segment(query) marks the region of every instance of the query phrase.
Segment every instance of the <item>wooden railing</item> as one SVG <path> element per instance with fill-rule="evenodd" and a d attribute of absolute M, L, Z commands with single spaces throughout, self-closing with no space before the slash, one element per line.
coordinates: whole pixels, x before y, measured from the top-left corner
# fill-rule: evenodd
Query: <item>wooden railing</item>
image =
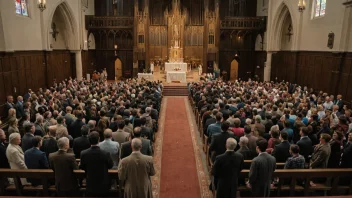
<path fill-rule="evenodd" d="M 244 30 L 264 30 L 266 27 L 266 22 L 265 17 L 229 17 L 222 20 L 220 22 L 220 29 L 225 29 Z"/>
<path fill-rule="evenodd" d="M 132 17 L 107 17 L 109 16 L 104 17 L 90 16 L 86 16 L 86 29 L 114 29 L 129 28 L 133 28 L 134 22 L 134 18 Z"/>

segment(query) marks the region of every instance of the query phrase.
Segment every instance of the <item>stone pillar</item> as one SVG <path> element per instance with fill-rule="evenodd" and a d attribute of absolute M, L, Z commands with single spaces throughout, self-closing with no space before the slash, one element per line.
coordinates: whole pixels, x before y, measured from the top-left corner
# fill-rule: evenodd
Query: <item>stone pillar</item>
<path fill-rule="evenodd" d="M 264 70 L 264 81 L 270 81 L 271 77 L 271 70 L 272 56 L 272 52 L 267 52 L 267 59 Z"/>
<path fill-rule="evenodd" d="M 78 81 L 82 80 L 83 78 L 83 70 L 82 63 L 81 50 L 77 50 L 79 51 L 75 51 L 75 55 L 76 67 L 76 77 Z"/>

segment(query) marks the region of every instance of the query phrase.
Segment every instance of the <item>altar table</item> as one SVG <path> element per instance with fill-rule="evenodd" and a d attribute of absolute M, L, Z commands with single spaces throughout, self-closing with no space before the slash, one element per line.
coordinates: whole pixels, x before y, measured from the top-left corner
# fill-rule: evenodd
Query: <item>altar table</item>
<path fill-rule="evenodd" d="M 171 83 L 173 81 L 180 81 L 182 83 L 187 83 L 186 76 L 186 72 L 174 71 L 168 71 L 166 75 L 166 79 L 167 83 Z"/>
<path fill-rule="evenodd" d="M 152 81 L 154 80 L 153 74 L 151 73 L 138 73 L 138 79 L 140 79 L 144 78 L 145 80 Z"/>
<path fill-rule="evenodd" d="M 165 72 L 171 71 L 175 71 L 174 69 L 176 68 L 180 68 L 181 70 L 179 71 L 186 72 L 187 72 L 187 63 L 179 63 L 176 62 L 172 63 L 165 63 Z"/>

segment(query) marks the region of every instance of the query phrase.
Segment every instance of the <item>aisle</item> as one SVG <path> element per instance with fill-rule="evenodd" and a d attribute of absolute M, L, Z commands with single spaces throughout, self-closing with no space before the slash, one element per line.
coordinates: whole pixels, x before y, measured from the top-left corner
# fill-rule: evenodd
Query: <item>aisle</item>
<path fill-rule="evenodd" d="M 187 113 L 185 97 L 166 97 L 167 101 L 164 126 L 162 149 L 161 166 L 160 189 L 160 198 L 171 198 L 175 197 L 182 198 L 190 197 L 195 198 L 201 197 L 198 177 L 197 172 L 197 167 L 193 145 L 190 126 Z"/>

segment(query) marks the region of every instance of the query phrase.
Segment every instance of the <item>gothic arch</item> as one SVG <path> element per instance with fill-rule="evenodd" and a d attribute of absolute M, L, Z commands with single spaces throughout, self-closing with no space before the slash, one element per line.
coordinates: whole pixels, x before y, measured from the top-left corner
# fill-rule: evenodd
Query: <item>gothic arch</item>
<path fill-rule="evenodd" d="M 88 35 L 88 49 L 96 49 L 95 36 L 91 31 Z"/>
<path fill-rule="evenodd" d="M 261 34 L 258 34 L 256 38 L 255 46 L 255 50 L 258 51 L 262 51 L 263 49 L 263 41 L 264 43 L 263 39 L 264 40 Z"/>
<path fill-rule="evenodd" d="M 67 44 L 67 48 L 71 50 L 80 49 L 79 40 L 79 29 L 77 24 L 72 10 L 68 4 L 66 0 L 65 0 L 58 2 L 54 9 L 52 11 L 49 16 L 49 20 L 47 26 L 47 38 L 48 44 L 49 46 L 52 36 L 50 32 L 52 31 L 52 24 L 55 13 L 59 12 L 63 18 L 66 31 L 67 31 L 67 36 L 66 40 Z M 47 48 L 50 49 L 50 47 Z"/>
<path fill-rule="evenodd" d="M 282 2 L 278 8 L 276 14 L 274 15 L 273 22 L 271 28 L 271 33 L 270 40 L 269 51 L 279 51 L 281 47 L 281 44 L 282 36 L 284 32 L 283 27 L 288 16 L 290 16 L 292 22 L 292 26 L 293 30 L 297 29 L 296 21 L 292 15 L 292 9 L 284 2 Z M 292 40 L 292 44 L 296 42 L 296 36 L 293 36 Z"/>

